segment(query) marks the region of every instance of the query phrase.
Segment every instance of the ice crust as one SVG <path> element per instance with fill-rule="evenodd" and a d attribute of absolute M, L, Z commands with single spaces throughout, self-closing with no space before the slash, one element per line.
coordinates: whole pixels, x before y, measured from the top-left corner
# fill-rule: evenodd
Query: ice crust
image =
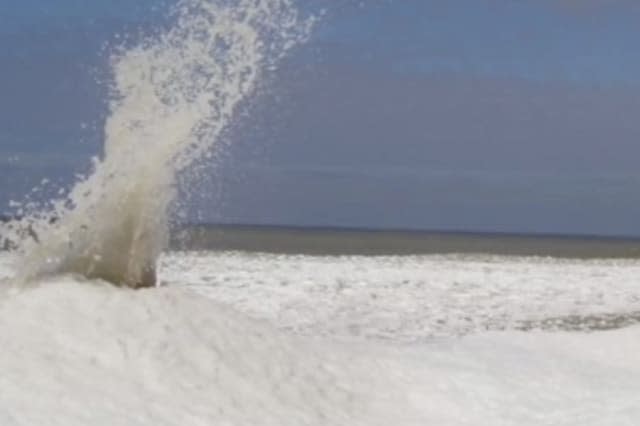
<path fill-rule="evenodd" d="M 448 337 L 435 337 L 408 344 L 401 338 L 350 338 L 339 331 L 343 328 L 327 327 L 321 334 L 297 333 L 277 311 L 284 308 L 281 294 L 264 290 L 253 295 L 253 306 L 266 305 L 271 315 L 243 314 L 249 304 L 219 297 L 251 282 L 268 281 L 268 270 L 289 276 L 288 292 L 297 287 L 298 316 L 303 316 L 303 297 L 311 317 L 317 305 L 319 290 L 308 294 L 306 279 L 323 283 L 330 269 L 342 277 L 345 288 L 358 286 L 366 273 L 370 282 L 382 282 L 394 269 L 398 279 L 405 279 L 412 269 L 384 268 L 385 261 L 362 258 L 339 259 L 281 258 L 273 264 L 247 261 L 247 254 L 169 256 L 165 259 L 164 282 L 177 280 L 182 269 L 182 280 L 160 289 L 133 291 L 68 276 L 49 279 L 30 288 L 12 289 L 8 259 L 0 256 L 0 276 L 4 276 L 0 316 L 0 424 L 5 425 L 357 425 L 604 425 L 636 425 L 640 420 L 640 368 L 637 361 L 640 350 L 640 327 L 593 333 L 570 332 L 475 332 L 458 339 L 455 326 Z M 562 270 L 592 277 L 586 288 L 595 288 L 598 281 L 605 290 L 607 280 L 635 273 L 636 263 L 575 263 Z M 405 262 L 425 263 L 421 272 L 436 285 L 436 276 L 424 272 L 438 265 L 440 278 L 457 275 L 465 264 L 467 274 L 483 276 L 482 268 L 470 260 L 414 259 Z M 493 268 L 504 271 L 483 285 L 512 277 L 512 285 L 527 286 L 514 277 L 515 264 L 493 260 Z M 522 260 L 517 264 L 531 276 L 542 278 L 553 269 L 545 262 Z M 243 280 L 232 268 L 225 273 L 219 262 L 245 263 Z M 205 293 L 202 284 L 213 276 L 222 276 L 216 292 Z M 390 303 L 386 311 L 406 315 L 406 305 Z M 359 312 L 358 297 L 340 303 L 352 303 L 352 312 Z M 318 263 L 341 264 L 339 270 L 318 267 Z M 433 288 L 421 286 L 425 299 Z M 401 294 L 411 287 L 401 286 L 395 290 Z M 196 292 L 187 284 L 200 284 Z"/>

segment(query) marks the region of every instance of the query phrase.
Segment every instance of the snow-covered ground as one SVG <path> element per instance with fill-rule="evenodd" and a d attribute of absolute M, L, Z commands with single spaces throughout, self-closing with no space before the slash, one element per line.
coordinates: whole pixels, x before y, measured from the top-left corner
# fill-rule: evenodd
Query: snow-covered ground
<path fill-rule="evenodd" d="M 633 285 L 640 263 L 633 261 L 566 261 L 533 259 L 430 257 L 396 258 L 318 258 L 238 254 L 176 254 L 164 257 L 161 275 L 166 287 L 136 292 L 71 277 L 52 278 L 31 288 L 11 289 L 11 281 L 5 277 L 0 301 L 0 425 L 582 425 L 636 425 L 640 423 L 640 326 L 588 333 L 508 330 L 519 321 L 562 316 L 633 312 L 640 290 Z M 6 256 L 0 258 L 0 277 L 12 275 Z M 487 327 L 510 331 L 482 331 Z"/>
<path fill-rule="evenodd" d="M 311 336 L 382 338 L 395 341 L 414 342 L 440 336 L 462 335 L 482 331 L 539 327 L 547 329 L 582 328 L 608 328 L 608 321 L 633 319 L 640 310 L 640 260 L 578 260 L 485 256 L 347 257 L 321 257 L 232 253 L 225 254 L 187 253 L 168 256 L 163 261 L 163 281 L 169 285 L 187 285 L 201 293 L 231 306 L 255 318 L 268 320 L 276 327 Z M 576 324 L 577 317 L 586 317 L 584 322 Z"/>

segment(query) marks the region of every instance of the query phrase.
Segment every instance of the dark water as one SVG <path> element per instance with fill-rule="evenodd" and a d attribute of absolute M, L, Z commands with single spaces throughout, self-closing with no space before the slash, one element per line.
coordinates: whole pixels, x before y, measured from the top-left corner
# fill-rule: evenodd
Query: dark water
<path fill-rule="evenodd" d="M 604 313 L 588 315 L 570 315 L 562 317 L 555 317 L 539 320 L 521 321 L 514 325 L 514 329 L 525 331 L 535 330 L 554 331 L 575 331 L 582 332 L 611 330 L 623 328 L 640 324 L 640 311 L 635 312 L 613 313 Z"/>
<path fill-rule="evenodd" d="M 590 259 L 597 258 L 640 258 L 640 238 L 626 238 L 575 236 L 501 234 L 448 232 L 402 231 L 381 231 L 323 228 L 303 228 L 256 226 L 196 225 L 181 228 L 173 234 L 172 249 L 226 251 L 230 250 L 239 251 L 317 255 L 407 255 L 430 254 L 482 254 Z"/>

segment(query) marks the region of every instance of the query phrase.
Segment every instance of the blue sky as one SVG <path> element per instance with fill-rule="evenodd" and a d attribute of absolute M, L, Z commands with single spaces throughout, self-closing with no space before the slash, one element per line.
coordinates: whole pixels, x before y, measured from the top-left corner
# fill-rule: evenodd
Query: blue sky
<path fill-rule="evenodd" d="M 3 21 L 2 32 L 23 31 L 37 31 L 37 26 L 46 27 L 87 25 L 97 21 L 119 20 L 126 21 L 141 21 L 158 14 L 165 0 L 137 0 L 133 2 L 125 0 L 111 0 L 107 2 L 101 2 L 81 0 L 57 0 L 53 3 L 49 0 L 22 0 L 18 2 L 7 1 L 0 3 L 0 15 Z"/>
<path fill-rule="evenodd" d="M 572 13 L 565 8 L 551 7 L 548 2 L 525 1 L 513 2 L 494 0 L 460 1 L 420 1 L 410 0 L 402 2 L 370 2 L 377 5 L 360 8 L 357 14 L 338 19 L 327 31 L 328 38 L 340 44 L 363 47 L 361 55 L 392 63 L 400 62 L 399 68 L 424 71 L 441 70 L 478 73 L 501 76 L 517 76 L 536 79 L 572 79 L 585 82 L 596 81 L 606 84 L 613 81 L 634 82 L 640 66 L 639 55 L 631 53 L 638 33 L 637 20 L 640 15 L 636 7 L 599 9 L 597 18 L 580 9 Z"/>
<path fill-rule="evenodd" d="M 223 163 L 210 166 L 210 176 L 197 184 L 199 195 L 192 199 L 191 220 L 300 225 L 628 235 L 640 235 L 636 220 L 640 212 L 640 175 L 636 162 L 640 155 L 640 52 L 635 45 L 640 36 L 640 5 L 630 1 L 562 0 L 437 0 L 354 1 L 328 2 L 309 0 L 300 5 L 307 10 L 327 9 L 311 41 L 286 62 L 272 83 L 272 94 L 260 100 L 249 119 L 240 120 L 229 135 L 233 143 Z M 99 152 L 107 99 L 105 86 L 95 82 L 107 74 L 103 45 L 121 34 L 162 24 L 164 3 L 153 0 L 96 2 L 76 0 L 0 2 L 0 156 L 0 205 L 19 197 L 46 176 L 63 186 L 88 166 L 88 157 Z"/>

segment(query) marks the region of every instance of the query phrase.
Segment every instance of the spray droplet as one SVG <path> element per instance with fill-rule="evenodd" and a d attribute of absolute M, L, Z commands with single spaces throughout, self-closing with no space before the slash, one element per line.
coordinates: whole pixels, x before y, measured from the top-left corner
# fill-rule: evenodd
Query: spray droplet
<path fill-rule="evenodd" d="M 162 34 L 146 39 L 137 46 L 115 49 L 112 56 L 113 84 L 111 114 L 106 123 L 103 159 L 93 159 L 93 172 L 88 176 L 76 175 L 77 183 L 68 196 L 68 203 L 58 204 L 56 214 L 59 219 L 55 225 L 40 224 L 43 244 L 29 251 L 24 263 L 27 275 L 40 275 L 42 262 L 55 252 L 57 272 L 73 272 L 96 278 L 105 278 L 136 287 L 145 284 L 158 256 L 167 244 L 170 206 L 176 195 L 176 178 L 195 162 L 210 154 L 221 142 L 221 135 L 234 118 L 242 101 L 252 94 L 266 71 L 272 70 L 289 50 L 308 36 L 314 19 L 301 19 L 291 0 L 178 0 L 173 12 L 175 25 Z M 115 35 L 116 40 L 127 40 L 121 33 Z"/>

